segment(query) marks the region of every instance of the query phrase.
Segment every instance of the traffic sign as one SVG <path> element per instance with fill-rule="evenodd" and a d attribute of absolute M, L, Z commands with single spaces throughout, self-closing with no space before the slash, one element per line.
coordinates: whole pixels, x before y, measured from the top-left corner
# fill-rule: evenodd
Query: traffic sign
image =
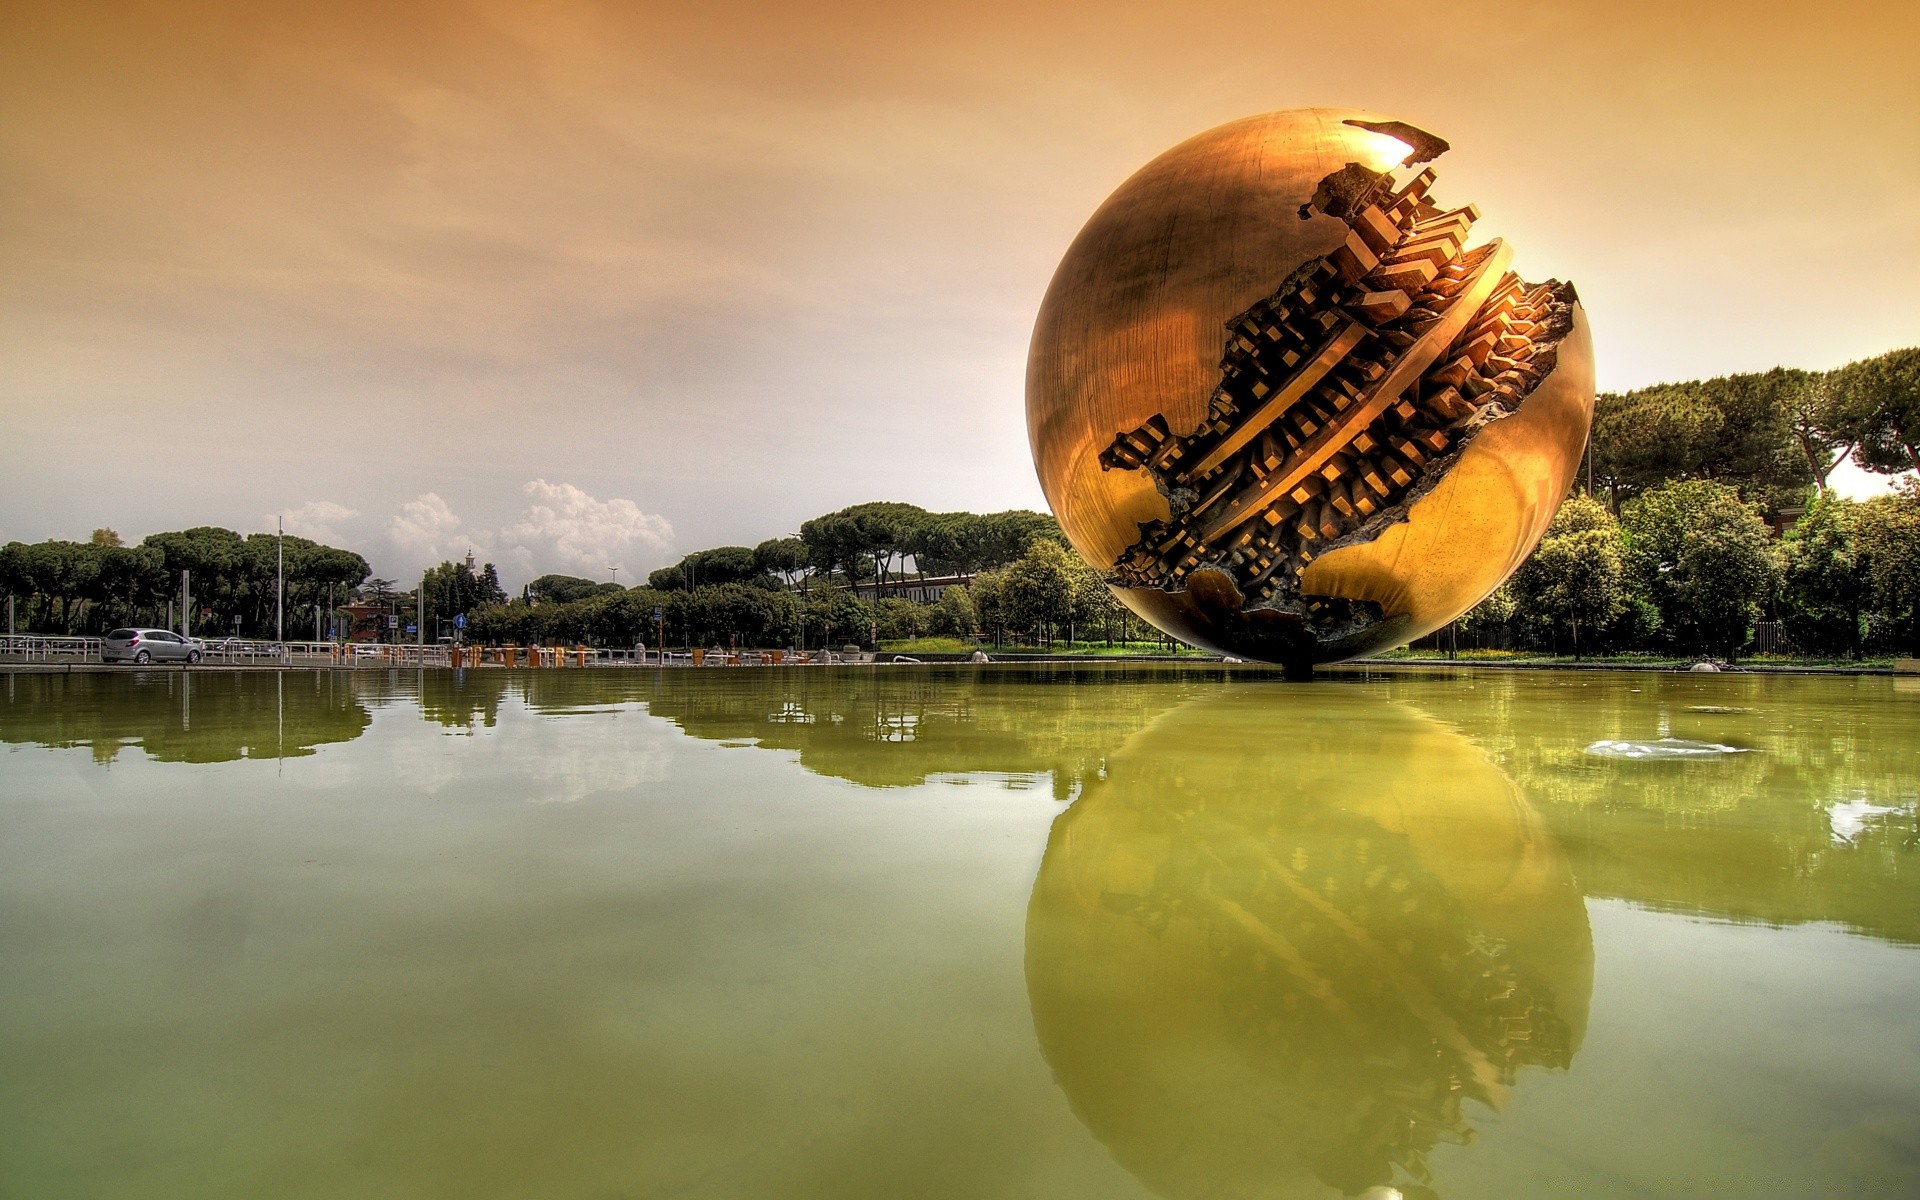
<path fill-rule="evenodd" d="M 453 624 L 456 629 L 464 630 L 467 625 L 467 620 L 466 616 L 463 612 L 462 614 L 457 614 L 453 620 Z"/>
<path fill-rule="evenodd" d="M 415 624 L 410 624 L 405 627 L 405 632 L 409 634 L 413 634 L 418 632 L 418 628 Z"/>

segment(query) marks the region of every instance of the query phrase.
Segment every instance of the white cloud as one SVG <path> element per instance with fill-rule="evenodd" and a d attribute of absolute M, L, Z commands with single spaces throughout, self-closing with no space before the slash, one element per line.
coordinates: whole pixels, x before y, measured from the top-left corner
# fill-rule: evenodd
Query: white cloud
<path fill-rule="evenodd" d="M 403 567 L 412 572 L 465 553 L 472 536 L 463 531 L 461 519 L 438 493 L 427 492 L 404 504 L 388 522 L 388 537 Z"/>
<path fill-rule="evenodd" d="M 347 538 L 340 528 L 341 523 L 360 516 L 358 510 L 328 500 L 312 500 L 283 514 L 270 514 L 264 519 L 271 528 L 282 515 L 287 533 L 331 545 L 342 545 Z"/>
<path fill-rule="evenodd" d="M 670 560 L 673 528 L 664 517 L 644 512 L 633 500 L 618 498 L 602 500 L 573 485 L 537 479 L 522 486 L 530 502 L 518 519 L 500 530 L 470 527 L 438 493 L 427 492 L 406 503 L 388 520 L 387 533 L 395 564 L 406 575 L 447 560 L 458 560 L 471 550 L 481 560 L 496 562 L 505 579 L 527 579 L 549 572 L 567 572 L 599 580 L 616 564 L 624 569 L 623 579 L 639 580 L 647 570 Z"/>
<path fill-rule="evenodd" d="M 663 517 L 642 511 L 634 501 L 619 498 L 600 500 L 573 485 L 537 479 L 523 486 L 531 502 L 520 520 L 499 532 L 503 548 L 521 553 L 530 569 L 562 570 L 596 579 L 611 566 L 623 566 L 636 580 L 644 569 L 661 564 L 669 555 L 674 534 L 671 524 Z"/>

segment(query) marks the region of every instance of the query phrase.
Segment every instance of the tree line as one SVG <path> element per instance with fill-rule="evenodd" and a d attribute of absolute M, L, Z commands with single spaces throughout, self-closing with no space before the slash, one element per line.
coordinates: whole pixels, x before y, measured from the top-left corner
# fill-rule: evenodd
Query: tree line
<path fill-rule="evenodd" d="M 917 577 L 969 574 L 1007 564 L 1021 556 L 1036 536 L 1061 537 L 1053 517 L 1026 509 L 986 514 L 963 512 L 934 513 L 904 502 L 874 502 L 852 506 L 802 522 L 797 536 L 769 539 L 753 547 L 727 546 L 698 551 L 650 574 L 647 586 L 665 592 L 736 582 L 777 580 L 785 588 L 807 592 L 815 581 L 831 580 L 841 584 L 899 582 L 909 571 Z"/>
<path fill-rule="evenodd" d="M 1053 517 L 1026 509 L 993 513 L 933 512 L 905 503 L 873 501 L 804 521 L 796 535 L 765 540 L 754 546 L 721 546 L 696 551 L 650 574 L 645 585 L 630 588 L 564 575 L 547 575 L 529 584 L 519 599 L 479 605 L 469 616 L 470 637 L 497 643 L 553 642 L 624 646 L 642 643 L 693 646 L 827 646 L 932 636 L 970 640 L 980 637 L 1048 644 L 1057 636 L 1099 635 L 1114 641 L 1157 637 L 1113 599 L 1100 577 L 1071 553 Z M 971 575 L 968 586 L 950 587 L 931 605 L 887 595 L 872 603 L 854 594 L 857 584 Z"/>
<path fill-rule="evenodd" d="M 10 542 L 0 548 L 0 591 L 16 600 L 16 627 L 50 633 L 101 634 L 121 625 L 165 626 L 181 597 L 181 571 L 188 571 L 192 633 L 266 637 L 275 633 L 279 555 L 285 553 L 285 622 L 290 635 L 313 627 L 315 616 L 350 598 L 369 575 L 369 565 L 359 554 L 291 535 L 250 534 L 209 526 L 154 534 L 129 547 L 112 529 L 96 529 L 88 541 Z"/>
<path fill-rule="evenodd" d="M 1867 471 L 1888 475 L 1920 470 L 1920 348 L 1905 348 L 1822 373 L 1778 367 L 1769 371 L 1663 384 L 1598 397 L 1588 466 L 1589 490 L 1605 493 L 1616 517 L 1632 496 L 1676 479 L 1710 480 L 1735 487 L 1745 499 L 1771 511 L 1803 504 L 1809 491 L 1825 495 L 1833 469 L 1848 458 Z"/>
<path fill-rule="evenodd" d="M 1727 483 L 1676 479 L 1645 490 L 1625 502 L 1618 517 L 1598 498 L 1577 493 L 1564 504 L 1533 554 L 1492 597 L 1461 619 L 1470 644 L 1498 644 L 1572 654 L 1639 653 L 1736 658 L 1748 645 L 1761 618 L 1778 620 L 1787 645 L 1803 655 L 1861 658 L 1866 651 L 1920 651 L 1920 489 L 1904 480 L 1896 492 L 1858 503 L 1827 492 L 1814 498 L 1803 518 L 1777 539 L 1760 508 Z"/>
<path fill-rule="evenodd" d="M 1570 653 L 1654 653 L 1735 657 L 1750 644 L 1758 620 L 1777 620 L 1786 646 L 1804 655 L 1861 657 L 1865 652 L 1920 651 L 1915 592 L 1920 586 L 1920 493 L 1910 472 L 1920 468 L 1920 348 L 1907 348 L 1822 373 L 1786 369 L 1667 384 L 1599 396 L 1586 474 L 1530 557 L 1502 588 L 1460 622 L 1470 641 Z M 1839 496 L 1828 485 L 1833 470 L 1848 458 L 1869 472 L 1902 476 L 1891 494 L 1858 503 Z"/>

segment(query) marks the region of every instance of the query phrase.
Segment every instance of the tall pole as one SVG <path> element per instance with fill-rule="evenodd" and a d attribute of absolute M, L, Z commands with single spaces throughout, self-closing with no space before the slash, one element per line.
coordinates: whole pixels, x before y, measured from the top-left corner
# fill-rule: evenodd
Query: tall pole
<path fill-rule="evenodd" d="M 421 646 L 425 645 L 425 627 L 424 620 L 426 584 L 427 575 L 423 572 L 422 580 L 417 593 L 417 607 L 416 624 L 417 644 Z"/>
<path fill-rule="evenodd" d="M 278 519 L 277 544 L 276 624 L 276 640 L 284 646 L 284 517 Z"/>
<path fill-rule="evenodd" d="M 181 592 L 180 601 L 181 605 L 180 632 L 183 637 L 190 636 L 190 586 L 189 571 L 183 568 L 181 574 Z"/>

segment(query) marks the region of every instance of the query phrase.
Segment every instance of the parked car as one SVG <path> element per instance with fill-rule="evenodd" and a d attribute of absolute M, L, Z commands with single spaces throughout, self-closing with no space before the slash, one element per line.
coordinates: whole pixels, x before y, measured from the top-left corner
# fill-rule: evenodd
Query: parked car
<path fill-rule="evenodd" d="M 122 628 L 111 631 L 102 642 L 101 658 L 104 663 L 127 662 L 143 665 L 152 662 L 182 662 L 193 664 L 201 661 L 205 645 L 200 639 L 183 637 L 168 630 L 148 628 Z"/>

